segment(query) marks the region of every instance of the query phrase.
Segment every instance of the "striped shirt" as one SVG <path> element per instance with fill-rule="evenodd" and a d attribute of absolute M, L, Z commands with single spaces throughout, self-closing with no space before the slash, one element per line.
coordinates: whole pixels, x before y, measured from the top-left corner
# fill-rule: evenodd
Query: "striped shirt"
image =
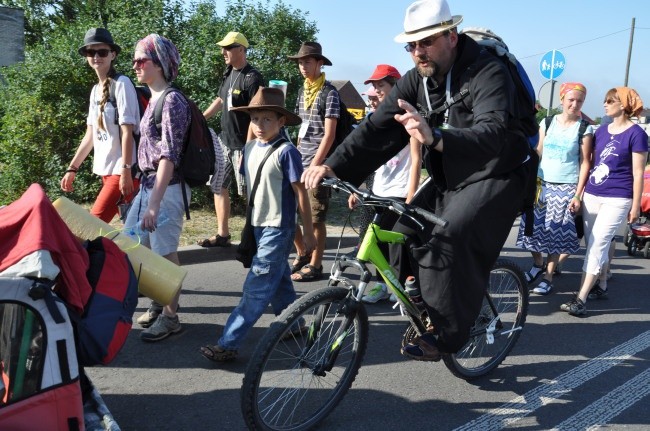
<path fill-rule="evenodd" d="M 317 95 L 315 100 L 310 108 L 306 109 L 304 103 L 304 91 L 298 100 L 296 112 L 301 118 L 304 124 L 308 123 L 308 127 L 305 136 L 300 139 L 298 147 L 302 156 L 303 167 L 308 168 L 312 161 L 325 134 L 324 122 L 326 118 L 334 118 L 338 120 L 340 116 L 340 100 L 338 91 L 330 83 L 326 81 L 320 92 L 329 90 L 326 100 L 326 108 L 323 117 L 319 113 L 319 102 L 321 98 L 321 92 Z"/>

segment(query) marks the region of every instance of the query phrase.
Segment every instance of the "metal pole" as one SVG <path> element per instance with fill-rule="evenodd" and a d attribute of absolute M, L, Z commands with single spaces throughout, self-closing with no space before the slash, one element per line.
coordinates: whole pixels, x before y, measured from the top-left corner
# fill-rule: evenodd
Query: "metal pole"
<path fill-rule="evenodd" d="M 630 67 L 631 57 L 633 42 L 635 23 L 635 18 L 632 18 L 631 30 L 630 37 L 628 53 L 627 60 L 625 76 L 624 85 L 626 88 L 628 84 L 629 69 Z"/>
<path fill-rule="evenodd" d="M 547 117 L 550 117 L 551 115 L 552 104 L 553 100 L 554 82 L 553 77 L 554 79 L 555 57 L 556 50 L 553 50 L 552 53 L 550 76 L 551 87 L 550 90 L 549 101 L 547 109 Z"/>

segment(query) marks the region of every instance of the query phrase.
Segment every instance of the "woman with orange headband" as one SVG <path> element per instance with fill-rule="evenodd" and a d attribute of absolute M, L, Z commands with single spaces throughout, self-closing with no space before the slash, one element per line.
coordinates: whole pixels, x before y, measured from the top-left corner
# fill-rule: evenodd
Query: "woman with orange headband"
<path fill-rule="evenodd" d="M 534 212 L 534 228 L 532 237 L 525 236 L 522 222 L 516 245 L 532 252 L 534 261 L 533 265 L 526 275 L 528 283 L 533 284 L 543 273 L 543 278 L 533 290 L 536 294 L 547 295 L 553 289 L 552 280 L 560 255 L 577 253 L 580 246 L 576 228 L 575 216 L 581 205 L 581 197 L 589 173 L 592 150 L 593 128 L 581 117 L 581 110 L 587 91 L 584 85 L 575 82 L 561 84 L 560 97 L 563 113 L 544 119 L 540 124 L 540 139 L 537 149 L 541 159 L 538 174 L 541 190 Z M 548 255 L 546 272 L 544 275 L 543 252 Z"/>
<path fill-rule="evenodd" d="M 640 126 L 631 121 L 631 117 L 637 117 L 643 108 L 643 102 L 635 90 L 625 87 L 618 87 L 607 91 L 604 101 L 605 114 L 612 118 L 612 123 L 601 127 L 595 132 L 594 157 L 594 166 L 589 175 L 583 198 L 584 207 L 585 235 L 587 246 L 580 289 L 576 297 L 559 307 L 564 311 L 576 316 L 585 315 L 587 311 L 586 304 L 587 299 L 603 299 L 607 297 L 607 277 L 600 277 L 600 285 L 595 285 L 596 280 L 606 269 L 609 257 L 608 252 L 611 242 L 618 228 L 626 218 L 628 222 L 634 222 L 639 216 L 644 172 L 648 151 L 648 136 Z"/>

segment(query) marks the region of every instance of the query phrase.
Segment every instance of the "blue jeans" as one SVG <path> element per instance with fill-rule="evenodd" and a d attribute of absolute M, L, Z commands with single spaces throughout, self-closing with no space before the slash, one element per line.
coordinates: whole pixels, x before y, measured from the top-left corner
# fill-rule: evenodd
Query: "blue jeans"
<path fill-rule="evenodd" d="M 253 259 L 251 267 L 243 286 L 243 294 L 239 304 L 233 311 L 227 320 L 222 337 L 218 341 L 219 346 L 228 350 L 237 350 L 253 325 L 256 323 L 270 303 L 275 315 L 279 315 L 283 310 L 297 298 L 290 275 L 290 270 L 288 259 L 293 246 L 295 227 L 280 228 L 274 227 L 254 227 L 254 232 L 258 245 L 257 252 Z"/>

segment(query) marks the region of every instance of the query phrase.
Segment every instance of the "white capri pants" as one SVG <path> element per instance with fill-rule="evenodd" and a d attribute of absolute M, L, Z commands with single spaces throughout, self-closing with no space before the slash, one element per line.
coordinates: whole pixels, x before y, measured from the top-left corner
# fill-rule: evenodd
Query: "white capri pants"
<path fill-rule="evenodd" d="M 583 197 L 583 212 L 585 237 L 587 245 L 583 267 L 583 272 L 594 275 L 599 275 L 602 269 L 608 261 L 608 251 L 611 242 L 619 227 L 628 216 L 633 199 L 627 198 L 601 197 L 585 193 Z"/>

